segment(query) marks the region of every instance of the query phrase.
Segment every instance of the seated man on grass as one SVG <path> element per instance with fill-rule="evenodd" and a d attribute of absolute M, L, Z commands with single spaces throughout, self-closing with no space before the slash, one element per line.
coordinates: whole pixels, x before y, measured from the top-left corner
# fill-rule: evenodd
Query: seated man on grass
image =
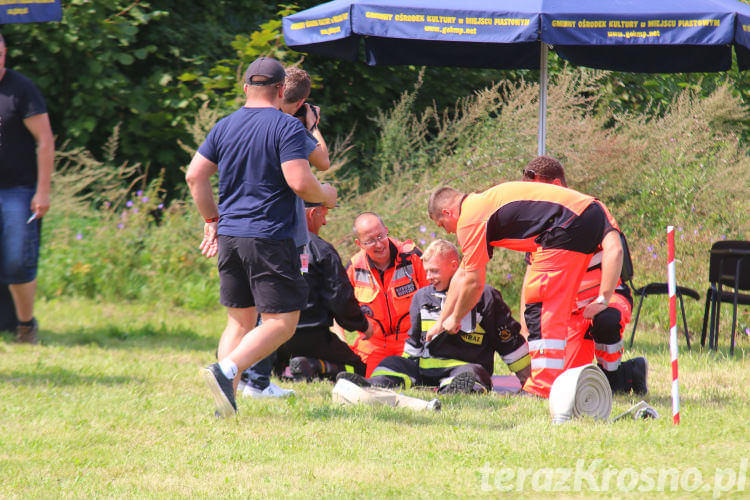
<path fill-rule="evenodd" d="M 512 316 L 500 293 L 489 285 L 485 285 L 481 298 L 475 307 L 463 318 L 458 334 L 444 332 L 429 342 L 425 342 L 425 335 L 439 317 L 451 279 L 459 266 L 459 255 L 455 246 L 446 240 L 436 240 L 429 245 L 422 257 L 426 274 L 430 285 L 417 291 L 410 306 L 411 328 L 410 335 L 405 344 L 403 356 L 390 356 L 382 360 L 368 379 L 351 373 L 340 373 L 337 378 L 343 378 L 361 386 L 374 386 L 390 388 L 400 387 L 407 388 L 417 385 L 438 387 L 441 393 L 482 393 L 492 389 L 491 377 L 494 367 L 494 353 L 498 352 L 511 371 L 515 373 L 523 384 L 530 374 L 530 359 L 527 341 L 520 335 L 520 325 Z"/>

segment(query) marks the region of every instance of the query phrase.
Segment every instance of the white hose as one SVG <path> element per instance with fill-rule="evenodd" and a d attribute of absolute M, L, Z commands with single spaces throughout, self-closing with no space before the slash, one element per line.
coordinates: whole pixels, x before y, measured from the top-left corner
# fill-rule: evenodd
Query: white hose
<path fill-rule="evenodd" d="M 596 419 L 605 420 L 609 418 L 612 407 L 612 392 L 608 381 L 605 375 L 597 365 L 592 364 L 566 370 L 553 383 L 550 391 L 549 404 L 550 412 L 554 423 L 563 423 L 581 416 L 589 416 Z"/>

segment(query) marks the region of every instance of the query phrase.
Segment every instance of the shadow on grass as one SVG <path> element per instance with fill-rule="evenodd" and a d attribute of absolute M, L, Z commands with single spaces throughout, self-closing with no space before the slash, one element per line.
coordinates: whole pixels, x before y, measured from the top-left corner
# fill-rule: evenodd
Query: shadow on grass
<path fill-rule="evenodd" d="M 134 382 L 142 382 L 143 378 L 128 376 L 90 375 L 85 375 L 59 367 L 34 367 L 32 371 L 28 372 L 14 371 L 0 371 L 0 382 L 20 386 L 72 386 L 99 385 L 112 386 Z"/>
<path fill-rule="evenodd" d="M 65 331 L 59 332 L 42 329 L 39 335 L 40 345 L 57 346 L 80 346 L 93 345 L 104 348 L 129 349 L 129 348 L 162 347 L 179 350 L 214 351 L 218 339 L 200 335 L 194 331 L 169 327 L 163 324 L 159 326 L 149 325 L 133 327 L 110 325 L 84 328 L 74 331 Z M 9 343 L 14 342 L 14 335 L 9 332 L 2 332 L 2 339 Z"/>

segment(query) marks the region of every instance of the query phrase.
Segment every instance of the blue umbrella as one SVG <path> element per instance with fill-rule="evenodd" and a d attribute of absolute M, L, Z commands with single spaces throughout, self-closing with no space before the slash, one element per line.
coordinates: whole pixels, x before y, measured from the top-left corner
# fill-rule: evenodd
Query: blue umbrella
<path fill-rule="evenodd" d="M 595 68 L 621 71 L 654 73 L 727 71 L 731 66 L 733 45 L 741 71 L 750 68 L 750 5 L 734 0 L 433 0 L 428 3 L 417 0 L 334 0 L 283 18 L 283 30 L 286 44 L 295 50 L 354 61 L 358 58 L 362 39 L 366 62 L 371 65 L 395 65 L 404 64 L 509 69 L 540 69 L 539 154 L 543 154 L 546 131 L 547 50 L 550 45 L 559 56 L 576 64 Z"/>
<path fill-rule="evenodd" d="M 60 0 L 45 0 L 36 2 L 27 0 L 19 2 L 2 2 L 2 6 L 0 6 L 0 24 L 23 23 L 55 21 L 60 21 L 62 14 Z"/>

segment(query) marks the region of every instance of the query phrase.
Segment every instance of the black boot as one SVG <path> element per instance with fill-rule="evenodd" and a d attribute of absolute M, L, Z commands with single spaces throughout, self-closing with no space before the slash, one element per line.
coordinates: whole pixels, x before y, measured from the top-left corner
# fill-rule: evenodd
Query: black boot
<path fill-rule="evenodd" d="M 322 374 L 323 366 L 323 362 L 319 359 L 301 356 L 299 356 L 291 359 L 289 363 L 290 372 L 295 381 L 305 381 L 309 382 L 318 377 Z"/>
<path fill-rule="evenodd" d="M 601 364 L 599 366 L 607 377 L 611 389 L 613 393 L 628 393 L 631 389 L 631 385 L 628 381 L 631 377 L 631 373 L 632 369 L 630 361 L 626 362 L 622 362 L 616 370 L 611 371 L 604 369 Z"/>
<path fill-rule="evenodd" d="M 613 371 L 609 371 L 605 370 L 599 365 L 606 375 L 613 393 L 628 393 L 632 390 L 637 395 L 644 395 L 648 393 L 647 383 L 648 367 L 647 360 L 643 357 L 638 357 L 621 363 L 617 370 Z"/>

